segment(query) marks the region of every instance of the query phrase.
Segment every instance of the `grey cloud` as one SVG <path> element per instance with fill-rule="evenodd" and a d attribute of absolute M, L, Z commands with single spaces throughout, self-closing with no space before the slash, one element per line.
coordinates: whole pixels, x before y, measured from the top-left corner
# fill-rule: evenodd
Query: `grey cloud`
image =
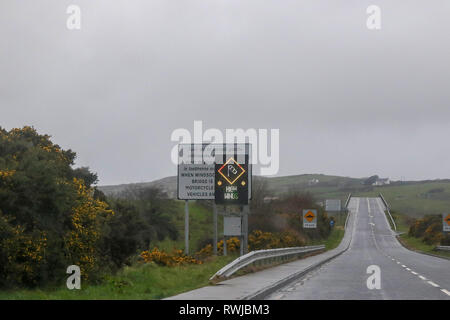
<path fill-rule="evenodd" d="M 192 130 L 194 120 L 203 120 L 205 128 L 280 128 L 281 175 L 316 172 L 354 176 L 365 176 L 375 173 L 385 176 L 414 179 L 450 177 L 450 153 L 445 143 L 450 131 L 450 89 L 450 53 L 448 19 L 449 1 L 376 1 L 382 10 L 382 30 L 375 32 L 365 29 L 366 9 L 373 1 L 271 1 L 123 0 L 21 1 L 5 0 L 0 3 L 0 106 L 2 113 L 0 125 L 7 128 L 29 125 L 52 135 L 57 143 L 78 152 L 78 165 L 89 165 L 99 173 L 101 184 L 145 181 L 175 174 L 177 169 L 170 163 L 171 132 L 180 126 Z M 65 27 L 66 9 L 69 4 L 79 4 L 82 10 L 82 30 L 70 32 Z"/>

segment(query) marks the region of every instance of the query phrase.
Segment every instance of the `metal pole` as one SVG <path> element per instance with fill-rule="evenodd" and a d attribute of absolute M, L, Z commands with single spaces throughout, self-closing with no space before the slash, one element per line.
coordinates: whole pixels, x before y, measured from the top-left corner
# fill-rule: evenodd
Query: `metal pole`
<path fill-rule="evenodd" d="M 243 256 L 244 252 L 243 254 L 244 250 L 244 237 L 245 236 L 241 235 L 240 240 L 240 256 Z M 241 224 L 242 226 L 242 223 Z"/>
<path fill-rule="evenodd" d="M 248 216 L 250 208 L 250 206 L 248 205 L 244 207 L 244 215 L 243 224 L 244 228 L 243 232 L 244 238 L 244 252 L 242 253 L 247 254 L 248 252 Z"/>
<path fill-rule="evenodd" d="M 224 235 L 223 252 L 224 256 L 227 256 L 227 245 L 226 240 L 227 240 L 225 236 Z"/>
<path fill-rule="evenodd" d="M 213 203 L 213 218 L 214 230 L 213 249 L 213 254 L 216 255 L 217 255 L 217 249 L 218 231 L 217 207 L 215 203 Z"/>
<path fill-rule="evenodd" d="M 185 254 L 188 255 L 189 253 L 189 211 L 188 200 L 185 200 Z"/>

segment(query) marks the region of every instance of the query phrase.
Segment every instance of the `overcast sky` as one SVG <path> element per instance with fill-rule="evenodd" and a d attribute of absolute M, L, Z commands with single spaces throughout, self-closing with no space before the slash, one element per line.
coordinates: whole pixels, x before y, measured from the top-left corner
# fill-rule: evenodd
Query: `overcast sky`
<path fill-rule="evenodd" d="M 0 126 L 9 129 L 32 124 L 39 132 L 52 135 L 54 142 L 78 152 L 77 166 L 89 166 L 99 174 L 100 185 L 148 181 L 176 174 L 176 167 L 170 160 L 170 152 L 175 143 L 170 140 L 171 132 L 179 127 L 193 130 L 193 120 L 202 120 L 204 128 L 280 129 L 280 175 L 311 173 L 320 173 L 359 177 L 375 174 L 393 179 L 419 179 L 450 178 L 450 0 L 419 1 L 309 0 L 86 0 L 0 0 Z M 81 7 L 81 30 L 70 31 L 66 27 L 66 9 L 71 3 Z M 368 30 L 366 9 L 371 3 L 381 7 L 382 29 L 377 31 Z"/>

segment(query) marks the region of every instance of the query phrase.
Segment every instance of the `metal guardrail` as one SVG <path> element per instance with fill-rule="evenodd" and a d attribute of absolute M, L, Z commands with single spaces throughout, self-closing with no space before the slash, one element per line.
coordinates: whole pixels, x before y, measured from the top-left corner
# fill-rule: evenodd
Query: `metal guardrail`
<path fill-rule="evenodd" d="M 219 278 L 225 278 L 230 276 L 239 270 L 253 263 L 258 262 L 267 262 L 273 260 L 287 259 L 297 255 L 302 255 L 308 253 L 318 252 L 325 249 L 325 245 L 319 245 L 315 246 L 309 246 L 299 247 L 285 248 L 262 250 L 256 250 L 242 256 L 236 259 L 221 269 L 209 279 L 211 280 Z"/>
<path fill-rule="evenodd" d="M 394 227 L 394 230 L 397 231 L 397 228 L 394 220 L 391 214 L 390 209 L 390 208 L 387 202 L 381 193 L 379 193 L 379 195 L 381 199 L 385 206 L 391 220 Z"/>
<path fill-rule="evenodd" d="M 347 224 L 349 219 L 350 212 L 349 214 L 348 207 L 352 194 L 350 193 L 345 204 L 345 207 L 347 214 L 344 226 L 344 230 L 348 229 L 347 228 Z"/>
<path fill-rule="evenodd" d="M 346 200 L 344 208 L 347 209 L 349 203 L 352 195 L 351 192 L 348 196 L 347 200 Z"/>
<path fill-rule="evenodd" d="M 450 251 L 450 246 L 436 246 L 435 249 L 436 250 L 446 251 Z"/>

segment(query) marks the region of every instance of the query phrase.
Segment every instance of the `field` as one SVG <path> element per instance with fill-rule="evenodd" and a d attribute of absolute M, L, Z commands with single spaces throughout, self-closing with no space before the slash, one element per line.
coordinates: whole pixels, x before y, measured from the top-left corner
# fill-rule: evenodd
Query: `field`
<path fill-rule="evenodd" d="M 381 192 L 392 208 L 397 211 L 412 217 L 420 217 L 426 214 L 440 214 L 444 212 L 450 212 L 450 181 L 446 180 L 407 182 L 402 183 L 396 182 L 390 185 L 382 186 L 364 186 L 361 179 L 357 179 L 320 175 L 302 175 L 300 176 L 278 177 L 269 179 L 269 189 L 280 195 L 285 193 L 298 191 L 303 192 L 310 192 L 318 199 L 322 201 L 326 199 L 335 198 L 345 201 L 347 195 L 351 192 L 353 196 L 360 197 L 377 197 Z M 310 186 L 307 182 L 312 179 L 318 179 L 320 183 Z"/>
<path fill-rule="evenodd" d="M 372 192 L 365 192 L 357 193 L 354 195 L 363 196 L 376 196 L 381 192 L 394 211 L 397 211 L 412 217 L 420 217 L 426 214 L 440 214 L 450 211 L 450 182 L 446 181 L 445 182 L 431 181 L 429 182 L 408 183 L 403 185 L 397 185 L 377 187 L 376 186 Z"/>

